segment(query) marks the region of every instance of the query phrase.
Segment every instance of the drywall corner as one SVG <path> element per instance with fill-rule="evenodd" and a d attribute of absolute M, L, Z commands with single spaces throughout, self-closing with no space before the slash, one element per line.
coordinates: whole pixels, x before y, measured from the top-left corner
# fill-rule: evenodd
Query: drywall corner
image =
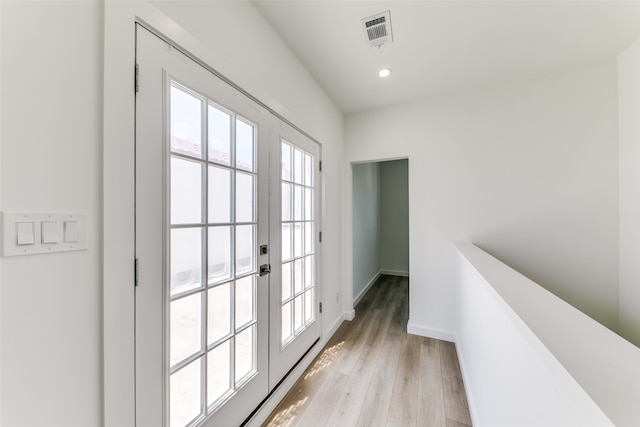
<path fill-rule="evenodd" d="M 619 154 L 619 170 L 620 224 L 619 293 L 620 309 L 619 334 L 636 345 L 640 347 L 640 265 L 637 261 L 640 257 L 640 122 L 638 118 L 640 114 L 640 38 L 617 57 L 618 73 Z"/>

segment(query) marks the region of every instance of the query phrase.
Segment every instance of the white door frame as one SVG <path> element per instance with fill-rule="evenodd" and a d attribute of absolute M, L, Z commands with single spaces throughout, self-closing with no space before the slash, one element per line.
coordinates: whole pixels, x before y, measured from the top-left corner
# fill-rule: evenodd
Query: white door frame
<path fill-rule="evenodd" d="M 135 50 L 135 23 L 140 22 L 162 34 L 225 76 L 232 76 L 234 82 L 270 108 L 274 113 L 295 123 L 296 115 L 282 106 L 278 101 L 260 89 L 242 69 L 225 62 L 207 46 L 192 36 L 176 23 L 146 1 L 105 0 L 104 27 L 103 156 L 103 344 L 104 426 L 135 426 L 134 325 L 134 200 L 135 95 L 133 90 Z M 254 419 L 259 424 L 259 413 L 268 413 L 320 351 L 322 345 L 317 345 L 295 369 Z M 320 331 L 322 344 L 324 331 Z"/>

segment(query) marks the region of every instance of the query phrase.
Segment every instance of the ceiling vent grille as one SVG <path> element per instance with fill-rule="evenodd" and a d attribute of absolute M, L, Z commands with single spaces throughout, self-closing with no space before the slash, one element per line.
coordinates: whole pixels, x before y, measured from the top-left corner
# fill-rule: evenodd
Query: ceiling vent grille
<path fill-rule="evenodd" d="M 361 20 L 362 26 L 367 40 L 370 47 L 379 47 L 383 44 L 393 42 L 392 32 L 391 28 L 390 11 L 385 11 Z"/>

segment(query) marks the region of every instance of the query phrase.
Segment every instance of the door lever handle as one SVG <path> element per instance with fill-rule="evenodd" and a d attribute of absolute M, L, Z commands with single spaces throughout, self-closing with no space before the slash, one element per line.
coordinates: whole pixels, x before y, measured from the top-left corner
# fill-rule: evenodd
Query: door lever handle
<path fill-rule="evenodd" d="M 259 276 L 263 276 L 270 273 L 271 272 L 271 268 L 270 264 L 265 264 L 260 266 L 259 275 Z"/>

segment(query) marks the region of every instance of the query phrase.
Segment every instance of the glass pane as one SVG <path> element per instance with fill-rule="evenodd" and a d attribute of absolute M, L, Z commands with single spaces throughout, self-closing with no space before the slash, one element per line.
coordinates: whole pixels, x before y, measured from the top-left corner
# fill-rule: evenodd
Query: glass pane
<path fill-rule="evenodd" d="M 170 302 L 170 365 L 172 366 L 197 352 L 201 349 L 201 328 L 202 294 L 198 293 L 193 295 Z"/>
<path fill-rule="evenodd" d="M 178 158 L 172 156 L 171 161 L 171 224 L 177 224 L 200 223 L 202 219 L 202 167 L 199 163 Z"/>
<path fill-rule="evenodd" d="M 309 187 L 313 186 L 312 179 L 312 173 L 313 169 L 312 162 L 312 158 L 309 154 L 305 154 L 305 171 L 304 176 L 305 174 L 304 184 Z"/>
<path fill-rule="evenodd" d="M 309 188 L 305 188 L 305 210 L 304 219 L 308 221 L 313 220 L 313 190 Z"/>
<path fill-rule="evenodd" d="M 303 223 L 294 223 L 294 253 L 295 257 L 301 257 L 303 252 L 303 241 L 302 243 L 303 237 Z"/>
<path fill-rule="evenodd" d="M 254 247 L 254 232 L 255 226 L 253 225 L 236 226 L 236 275 L 240 275 L 246 273 L 254 271 L 254 255 L 256 251 Z"/>
<path fill-rule="evenodd" d="M 254 364 L 255 346 L 254 333 L 255 325 L 248 328 L 236 335 L 235 371 L 236 385 L 245 377 L 254 371 Z"/>
<path fill-rule="evenodd" d="M 303 268 L 302 259 L 299 259 L 294 261 L 294 288 L 295 294 L 297 294 L 302 291 L 303 287 L 302 276 L 303 278 Z"/>
<path fill-rule="evenodd" d="M 208 338 L 207 343 L 211 344 L 227 336 L 231 333 L 231 283 L 226 283 L 209 289 L 208 294 L 208 317 L 207 321 L 208 327 Z"/>
<path fill-rule="evenodd" d="M 228 340 L 213 349 L 208 353 L 207 360 L 207 388 L 208 394 L 207 405 L 211 405 L 229 391 L 232 383 L 230 365 L 230 349 L 231 351 L 230 341 Z"/>
<path fill-rule="evenodd" d="M 303 153 L 296 148 L 294 151 L 294 179 L 295 183 L 302 184 L 303 172 Z"/>
<path fill-rule="evenodd" d="M 208 170 L 208 221 L 211 223 L 227 223 L 231 222 L 231 171 L 227 169 L 213 166 L 210 166 Z"/>
<path fill-rule="evenodd" d="M 304 258 L 304 273 L 305 281 L 304 279 L 305 288 L 311 288 L 314 284 L 314 256 L 308 256 Z"/>
<path fill-rule="evenodd" d="M 254 176 L 252 175 L 236 172 L 236 222 L 254 222 L 254 208 L 253 204 L 254 198 Z"/>
<path fill-rule="evenodd" d="M 292 224 L 282 224 L 282 260 L 284 261 L 288 260 L 292 258 L 292 241 L 291 230 Z"/>
<path fill-rule="evenodd" d="M 314 318 L 314 289 L 307 290 L 304 295 L 305 297 L 305 311 L 304 309 L 305 314 L 304 318 L 305 320 L 305 324 L 308 324 L 312 322 Z"/>
<path fill-rule="evenodd" d="M 282 265 L 282 272 L 281 301 L 285 302 L 284 301 L 292 296 L 291 289 L 292 282 L 291 277 L 292 273 L 291 269 L 293 263 L 289 262 Z"/>
<path fill-rule="evenodd" d="M 171 295 L 194 288 L 199 287 L 201 283 L 201 267 L 202 261 L 201 247 L 202 235 L 201 228 L 184 228 L 182 229 L 171 229 L 171 237 L 170 250 L 171 254 L 170 267 L 171 271 L 170 280 Z"/>
<path fill-rule="evenodd" d="M 255 294 L 254 277 L 256 276 L 251 275 L 237 281 L 235 287 L 235 304 L 236 328 L 241 327 L 254 320 Z"/>
<path fill-rule="evenodd" d="M 282 143 L 281 160 L 281 168 L 282 176 L 281 174 L 283 180 L 291 181 L 291 149 L 289 145 L 285 143 Z"/>
<path fill-rule="evenodd" d="M 292 185 L 287 183 L 282 183 L 282 221 L 289 221 L 292 219 L 292 215 L 291 211 L 292 207 Z"/>
<path fill-rule="evenodd" d="M 309 222 L 304 224 L 305 230 L 304 244 L 305 250 L 305 255 L 310 255 L 313 251 L 313 223 Z"/>
<path fill-rule="evenodd" d="M 303 215 L 302 214 L 302 207 L 303 203 L 302 192 L 302 187 L 298 186 L 294 186 L 294 220 L 302 220 Z"/>
<path fill-rule="evenodd" d="M 294 311 L 294 330 L 297 331 L 303 326 L 303 313 L 304 295 L 301 295 L 295 298 Z"/>
<path fill-rule="evenodd" d="M 254 127 L 240 120 L 236 119 L 236 168 L 243 169 L 249 171 L 254 171 Z"/>
<path fill-rule="evenodd" d="M 198 359 L 170 376 L 170 427 L 183 427 L 200 414 L 201 390 L 201 379 L 200 375 L 201 369 L 201 359 Z"/>
<path fill-rule="evenodd" d="M 283 305 L 282 308 L 282 342 L 287 341 L 292 335 L 292 325 L 291 321 L 292 313 L 292 303 L 294 302 L 290 302 Z"/>
<path fill-rule="evenodd" d="M 228 114 L 209 104 L 208 109 L 208 160 L 214 162 L 226 165 L 231 165 L 231 116 Z"/>
<path fill-rule="evenodd" d="M 227 280 L 232 277 L 231 254 L 231 226 L 219 226 L 217 227 L 209 227 L 208 232 L 208 283 L 211 284 Z"/>
<path fill-rule="evenodd" d="M 172 85 L 171 90 L 170 124 L 171 130 L 171 150 L 176 153 L 198 158 L 202 158 L 202 100 Z"/>

